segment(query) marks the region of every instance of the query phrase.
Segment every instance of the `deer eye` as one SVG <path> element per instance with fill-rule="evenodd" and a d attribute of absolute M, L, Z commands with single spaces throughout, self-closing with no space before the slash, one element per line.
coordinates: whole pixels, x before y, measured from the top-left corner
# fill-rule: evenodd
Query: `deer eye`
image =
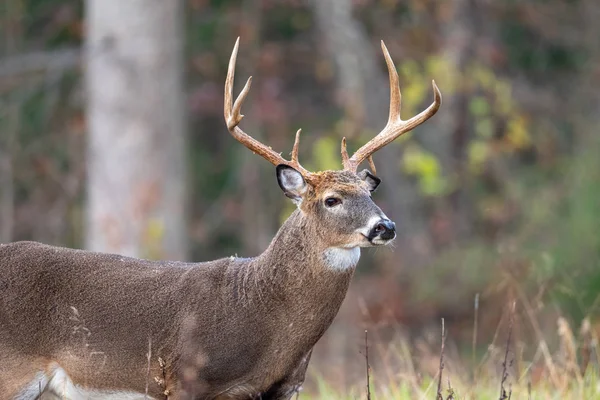
<path fill-rule="evenodd" d="M 327 207 L 333 207 L 342 203 L 341 199 L 333 197 L 329 197 L 325 199 L 325 202 L 324 202 Z"/>

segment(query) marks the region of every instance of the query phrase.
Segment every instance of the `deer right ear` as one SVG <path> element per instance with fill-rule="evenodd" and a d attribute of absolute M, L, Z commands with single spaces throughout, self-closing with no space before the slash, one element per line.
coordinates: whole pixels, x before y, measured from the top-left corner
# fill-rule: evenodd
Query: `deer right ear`
<path fill-rule="evenodd" d="M 284 164 L 279 164 L 276 168 L 277 177 L 278 183 L 286 196 L 293 200 L 295 204 L 299 204 L 301 201 L 303 196 L 307 189 L 307 184 L 301 173 L 292 167 Z"/>
<path fill-rule="evenodd" d="M 369 184 L 370 188 L 370 192 L 374 192 L 377 188 L 381 182 L 381 179 L 371 173 L 369 170 L 366 169 L 358 173 L 358 176 L 363 180 Z"/>

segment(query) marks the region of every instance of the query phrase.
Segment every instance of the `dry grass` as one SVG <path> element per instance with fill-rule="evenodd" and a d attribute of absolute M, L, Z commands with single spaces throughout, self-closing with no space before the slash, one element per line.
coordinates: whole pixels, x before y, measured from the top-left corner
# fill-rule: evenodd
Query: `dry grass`
<path fill-rule="evenodd" d="M 511 302 L 507 310 L 507 315 L 498 331 L 504 331 L 502 335 L 497 334 L 483 356 L 476 358 L 474 354 L 463 358 L 456 352 L 447 355 L 444 348 L 447 334 L 442 326 L 442 335 L 438 345 L 441 350 L 439 354 L 437 372 L 422 366 L 432 364 L 431 360 L 424 362 L 422 354 L 414 354 L 415 346 L 406 340 L 402 340 L 390 347 L 373 344 L 369 346 L 380 350 L 370 354 L 371 360 L 379 358 L 388 360 L 377 368 L 369 367 L 369 391 L 365 390 L 365 382 L 357 382 L 341 388 L 326 380 L 323 374 L 312 369 L 312 379 L 316 383 L 300 396 L 301 399 L 393 399 L 461 400 L 465 399 L 492 400 L 520 399 L 527 400 L 548 400 L 552 399 L 571 400 L 600 399 L 600 372 L 597 348 L 598 341 L 589 319 L 583 320 L 578 334 L 573 330 L 566 318 L 559 317 L 557 321 L 557 343 L 552 347 L 544 337 L 544 331 L 536 324 L 532 324 L 539 340 L 532 345 L 529 357 L 525 357 L 522 342 L 517 345 L 513 331 L 515 320 L 515 302 Z M 521 302 L 525 315 L 532 316 L 527 309 L 530 304 Z M 505 336 L 502 346 L 495 346 L 499 336 Z M 396 366 L 401 365 L 402 369 L 390 370 L 392 364 Z M 433 357 L 435 349 L 431 348 L 428 357 Z M 473 344 L 476 339 L 476 326 L 473 335 Z M 390 362 L 390 357 L 396 358 L 395 362 Z M 547 331 L 546 337 L 553 335 Z"/>

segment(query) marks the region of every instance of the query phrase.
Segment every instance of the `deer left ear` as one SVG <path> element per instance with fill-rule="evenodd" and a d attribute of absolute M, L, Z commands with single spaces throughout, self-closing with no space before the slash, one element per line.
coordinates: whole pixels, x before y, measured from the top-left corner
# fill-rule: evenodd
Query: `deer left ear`
<path fill-rule="evenodd" d="M 370 192 L 374 192 L 377 188 L 381 182 L 381 179 L 371 173 L 369 170 L 366 169 L 358 173 L 358 176 L 367 183 L 369 184 L 369 188 Z"/>
<path fill-rule="evenodd" d="M 294 201 L 294 203 L 298 204 L 302 201 L 302 197 L 306 192 L 307 188 L 307 184 L 301 173 L 292 167 L 284 164 L 280 164 L 276 166 L 277 179 L 279 184 L 285 195 Z"/>

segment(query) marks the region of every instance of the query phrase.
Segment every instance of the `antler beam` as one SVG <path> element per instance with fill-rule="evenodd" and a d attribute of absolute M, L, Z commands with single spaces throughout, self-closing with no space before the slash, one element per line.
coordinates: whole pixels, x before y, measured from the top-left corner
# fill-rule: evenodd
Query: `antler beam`
<path fill-rule="evenodd" d="M 300 172 L 307 180 L 312 174 L 301 166 L 298 161 L 298 148 L 299 144 L 300 130 L 297 131 L 293 148 L 292 153 L 291 161 L 284 159 L 281 155 L 244 132 L 239 125 L 244 116 L 241 113 L 241 108 L 244 101 L 249 92 L 253 77 L 249 77 L 244 87 L 235 101 L 233 103 L 233 87 L 235 72 L 235 68 L 239 44 L 239 37 L 238 37 L 230 58 L 225 86 L 224 105 L 224 116 L 229 131 L 233 137 L 253 152 L 261 156 L 274 165 L 285 164 L 294 168 Z"/>
<path fill-rule="evenodd" d="M 382 131 L 367 143 L 360 148 L 350 157 L 348 156 L 345 137 L 342 141 L 342 158 L 344 169 L 349 171 L 356 172 L 359 164 L 368 158 L 372 169 L 374 165 L 371 158 L 372 154 L 385 146 L 403 134 L 413 129 L 433 116 L 441 106 L 442 100 L 441 94 L 436 84 L 432 81 L 434 96 L 434 101 L 429 107 L 417 115 L 408 120 L 404 121 L 400 117 L 401 103 L 401 95 L 398 76 L 395 66 L 383 41 L 381 41 L 381 45 L 388 69 L 390 86 L 390 106 L 388 122 Z"/>

